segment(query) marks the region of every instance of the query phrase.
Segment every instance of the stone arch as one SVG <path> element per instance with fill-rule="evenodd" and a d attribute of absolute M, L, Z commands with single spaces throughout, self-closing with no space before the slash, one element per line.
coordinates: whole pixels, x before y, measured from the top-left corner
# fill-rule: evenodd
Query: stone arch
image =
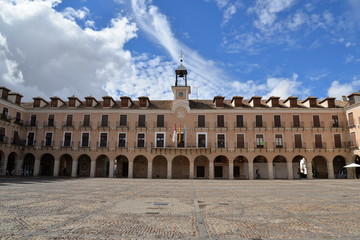
<path fill-rule="evenodd" d="M 85 154 L 81 154 L 78 159 L 77 176 L 82 177 L 90 177 L 91 165 L 91 160 L 90 156 L 89 156 Z"/>
<path fill-rule="evenodd" d="M 346 165 L 346 161 L 344 157 L 340 155 L 339 155 L 335 157 L 334 156 L 333 163 L 334 174 L 336 178 L 347 178 L 347 169 L 343 167 Z"/>
<path fill-rule="evenodd" d="M 215 157 L 214 162 L 214 178 L 229 178 L 229 161 L 227 157 L 223 155 L 218 155 L 220 156 Z"/>
<path fill-rule="evenodd" d="M 16 164 L 18 156 L 17 155 L 15 152 L 11 152 L 8 156 L 6 170 L 7 175 L 15 175 L 16 173 Z"/>
<path fill-rule="evenodd" d="M 286 158 L 285 157 L 281 155 L 277 155 L 273 160 L 273 178 L 276 179 L 288 179 L 287 162 Z"/>
<path fill-rule="evenodd" d="M 134 158 L 133 169 L 133 177 L 136 178 L 147 178 L 148 170 L 148 161 L 146 157 L 142 155 L 139 155 Z"/>
<path fill-rule="evenodd" d="M 163 155 L 158 155 L 153 158 L 152 165 L 152 178 L 167 178 L 167 161 L 166 157 L 162 156 Z"/>
<path fill-rule="evenodd" d="M 43 154 L 41 158 L 40 163 L 39 175 L 42 176 L 53 176 L 54 170 L 54 165 L 55 159 L 53 155 L 48 153 L 44 154 Z"/>
<path fill-rule="evenodd" d="M 114 170 L 116 177 L 123 178 L 127 178 L 129 174 L 129 162 L 127 157 L 123 155 L 120 155 L 116 157 L 114 166 Z"/>
<path fill-rule="evenodd" d="M 23 163 L 22 167 L 23 173 L 25 176 L 32 176 L 34 171 L 35 160 L 35 156 L 33 154 L 29 153 L 25 154 Z"/>
<path fill-rule="evenodd" d="M 72 172 L 72 168 L 73 158 L 68 154 L 63 154 L 60 159 L 59 174 L 59 176 L 71 176 Z"/>
<path fill-rule="evenodd" d="M 325 157 L 318 155 L 319 156 L 315 156 L 312 161 L 312 165 L 313 177 L 319 179 L 327 179 L 328 177 L 327 162 L 325 158 Z"/>
<path fill-rule="evenodd" d="M 209 160 L 206 156 L 202 155 L 198 156 L 197 156 L 194 161 L 194 177 L 197 178 L 209 178 Z"/>
<path fill-rule="evenodd" d="M 0 150 L 0 175 L 6 173 L 4 172 L 7 170 L 3 169 L 2 165 L 3 167 L 5 160 L 5 154 L 4 152 Z"/>
<path fill-rule="evenodd" d="M 177 156 L 172 160 L 172 178 L 175 179 L 188 179 L 189 177 L 190 163 L 189 159 L 185 156 L 181 155 Z"/>
<path fill-rule="evenodd" d="M 103 155 L 98 156 L 96 160 L 95 175 L 95 177 L 108 177 L 109 175 L 109 165 L 110 161 L 108 157 L 107 156 L 103 154 Z"/>
<path fill-rule="evenodd" d="M 306 170 L 305 169 L 301 170 L 300 162 L 303 158 L 304 159 L 306 164 L 305 165 L 308 164 L 306 159 L 305 157 L 301 155 L 298 155 L 294 157 L 292 161 L 292 164 L 293 178 L 296 179 L 306 178 L 307 177 L 307 168 Z M 306 171 L 306 173 L 305 173 L 301 171 Z M 302 166 L 304 167 L 306 166 Z"/>
<path fill-rule="evenodd" d="M 263 155 L 259 155 L 255 157 L 253 161 L 253 170 L 254 178 L 257 179 L 267 179 L 269 178 L 268 171 L 268 165 L 266 157 L 262 156 Z"/>
<path fill-rule="evenodd" d="M 248 179 L 249 177 L 249 171 L 248 165 L 249 167 L 248 159 L 244 156 L 237 156 L 234 160 L 234 165 L 233 163 L 234 168 L 233 173 L 234 179 Z"/>

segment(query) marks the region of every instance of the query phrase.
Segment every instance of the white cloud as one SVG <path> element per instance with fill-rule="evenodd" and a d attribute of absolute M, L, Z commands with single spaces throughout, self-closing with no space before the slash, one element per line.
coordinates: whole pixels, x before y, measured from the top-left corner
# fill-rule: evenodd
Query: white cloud
<path fill-rule="evenodd" d="M 351 82 L 342 84 L 338 81 L 334 81 L 332 82 L 330 87 L 327 92 L 328 94 L 328 96 L 335 97 L 339 99 L 343 96 L 349 95 L 351 93 L 359 90 L 360 83 L 360 79 L 354 78 L 353 79 Z"/>
<path fill-rule="evenodd" d="M 75 21 L 75 19 L 85 19 L 89 14 L 89 9 L 85 7 L 83 7 L 80 9 L 76 10 L 70 7 L 66 7 L 62 13 L 64 17 L 69 19 L 70 20 Z"/>
<path fill-rule="evenodd" d="M 109 94 L 116 96 L 116 92 L 112 90 L 112 86 L 123 86 L 125 82 L 131 81 L 135 71 L 130 52 L 124 50 L 124 44 L 136 36 L 137 27 L 124 17 L 113 19 L 109 27 L 96 31 L 88 28 L 83 30 L 74 22 L 64 17 L 63 13 L 56 12 L 52 7 L 59 1 L 35 1 L 15 0 L 13 1 L 0 1 L 0 44 L 0 61 L 6 64 L 0 64 L 0 84 L 5 85 L 12 90 L 22 93 L 28 100 L 35 96 L 48 97 L 58 95 L 64 99 L 74 94 L 80 98 L 91 94 L 96 97 L 100 97 Z M 85 18 L 87 13 L 69 12 L 66 16 Z"/>

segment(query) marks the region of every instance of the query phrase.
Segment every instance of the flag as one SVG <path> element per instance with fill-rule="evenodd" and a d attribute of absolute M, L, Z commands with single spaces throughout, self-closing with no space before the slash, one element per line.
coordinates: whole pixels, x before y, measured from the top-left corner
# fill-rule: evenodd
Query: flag
<path fill-rule="evenodd" d="M 185 143 L 186 141 L 186 123 L 183 130 L 183 139 Z"/>
<path fill-rule="evenodd" d="M 174 126 L 173 136 L 172 137 L 172 141 L 175 142 L 176 140 L 176 123 Z"/>
<path fill-rule="evenodd" d="M 182 142 L 181 141 L 181 124 L 178 130 L 178 143 Z"/>

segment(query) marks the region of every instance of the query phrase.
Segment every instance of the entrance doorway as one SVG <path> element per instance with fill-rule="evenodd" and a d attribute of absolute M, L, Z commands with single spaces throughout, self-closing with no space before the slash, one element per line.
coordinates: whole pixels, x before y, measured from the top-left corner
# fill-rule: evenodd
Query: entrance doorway
<path fill-rule="evenodd" d="M 234 166 L 233 170 L 233 174 L 234 178 L 240 178 L 240 166 Z"/>
<path fill-rule="evenodd" d="M 215 166 L 215 178 L 222 178 L 223 176 L 223 170 L 222 166 Z"/>
<path fill-rule="evenodd" d="M 205 166 L 197 166 L 197 175 L 195 175 L 199 178 L 204 178 L 205 176 Z"/>

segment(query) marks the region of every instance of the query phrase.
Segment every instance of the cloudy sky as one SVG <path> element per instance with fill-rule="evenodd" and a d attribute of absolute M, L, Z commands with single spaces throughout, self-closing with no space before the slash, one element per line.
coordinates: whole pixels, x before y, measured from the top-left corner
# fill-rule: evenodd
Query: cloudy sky
<path fill-rule="evenodd" d="M 188 82 L 192 89 L 192 98 L 211 99 L 219 94 L 229 99 L 237 94 L 248 98 L 255 95 L 267 97 L 272 96 L 305 98 L 312 95 L 321 98 L 329 96 L 340 97 L 360 89 L 360 1 L 354 0 L 163 0 L 0 0 L 0 84 L 24 95 L 25 101 L 37 96 L 47 98 L 57 95 L 65 100 L 70 96 L 74 95 L 80 98 L 91 95 L 100 98 L 108 94 L 116 98 L 126 95 L 135 98 L 145 95 L 153 99 L 172 99 L 171 87 L 174 83 L 174 70 L 178 65 L 181 51 L 185 54 L 184 63 L 188 70 Z"/>

